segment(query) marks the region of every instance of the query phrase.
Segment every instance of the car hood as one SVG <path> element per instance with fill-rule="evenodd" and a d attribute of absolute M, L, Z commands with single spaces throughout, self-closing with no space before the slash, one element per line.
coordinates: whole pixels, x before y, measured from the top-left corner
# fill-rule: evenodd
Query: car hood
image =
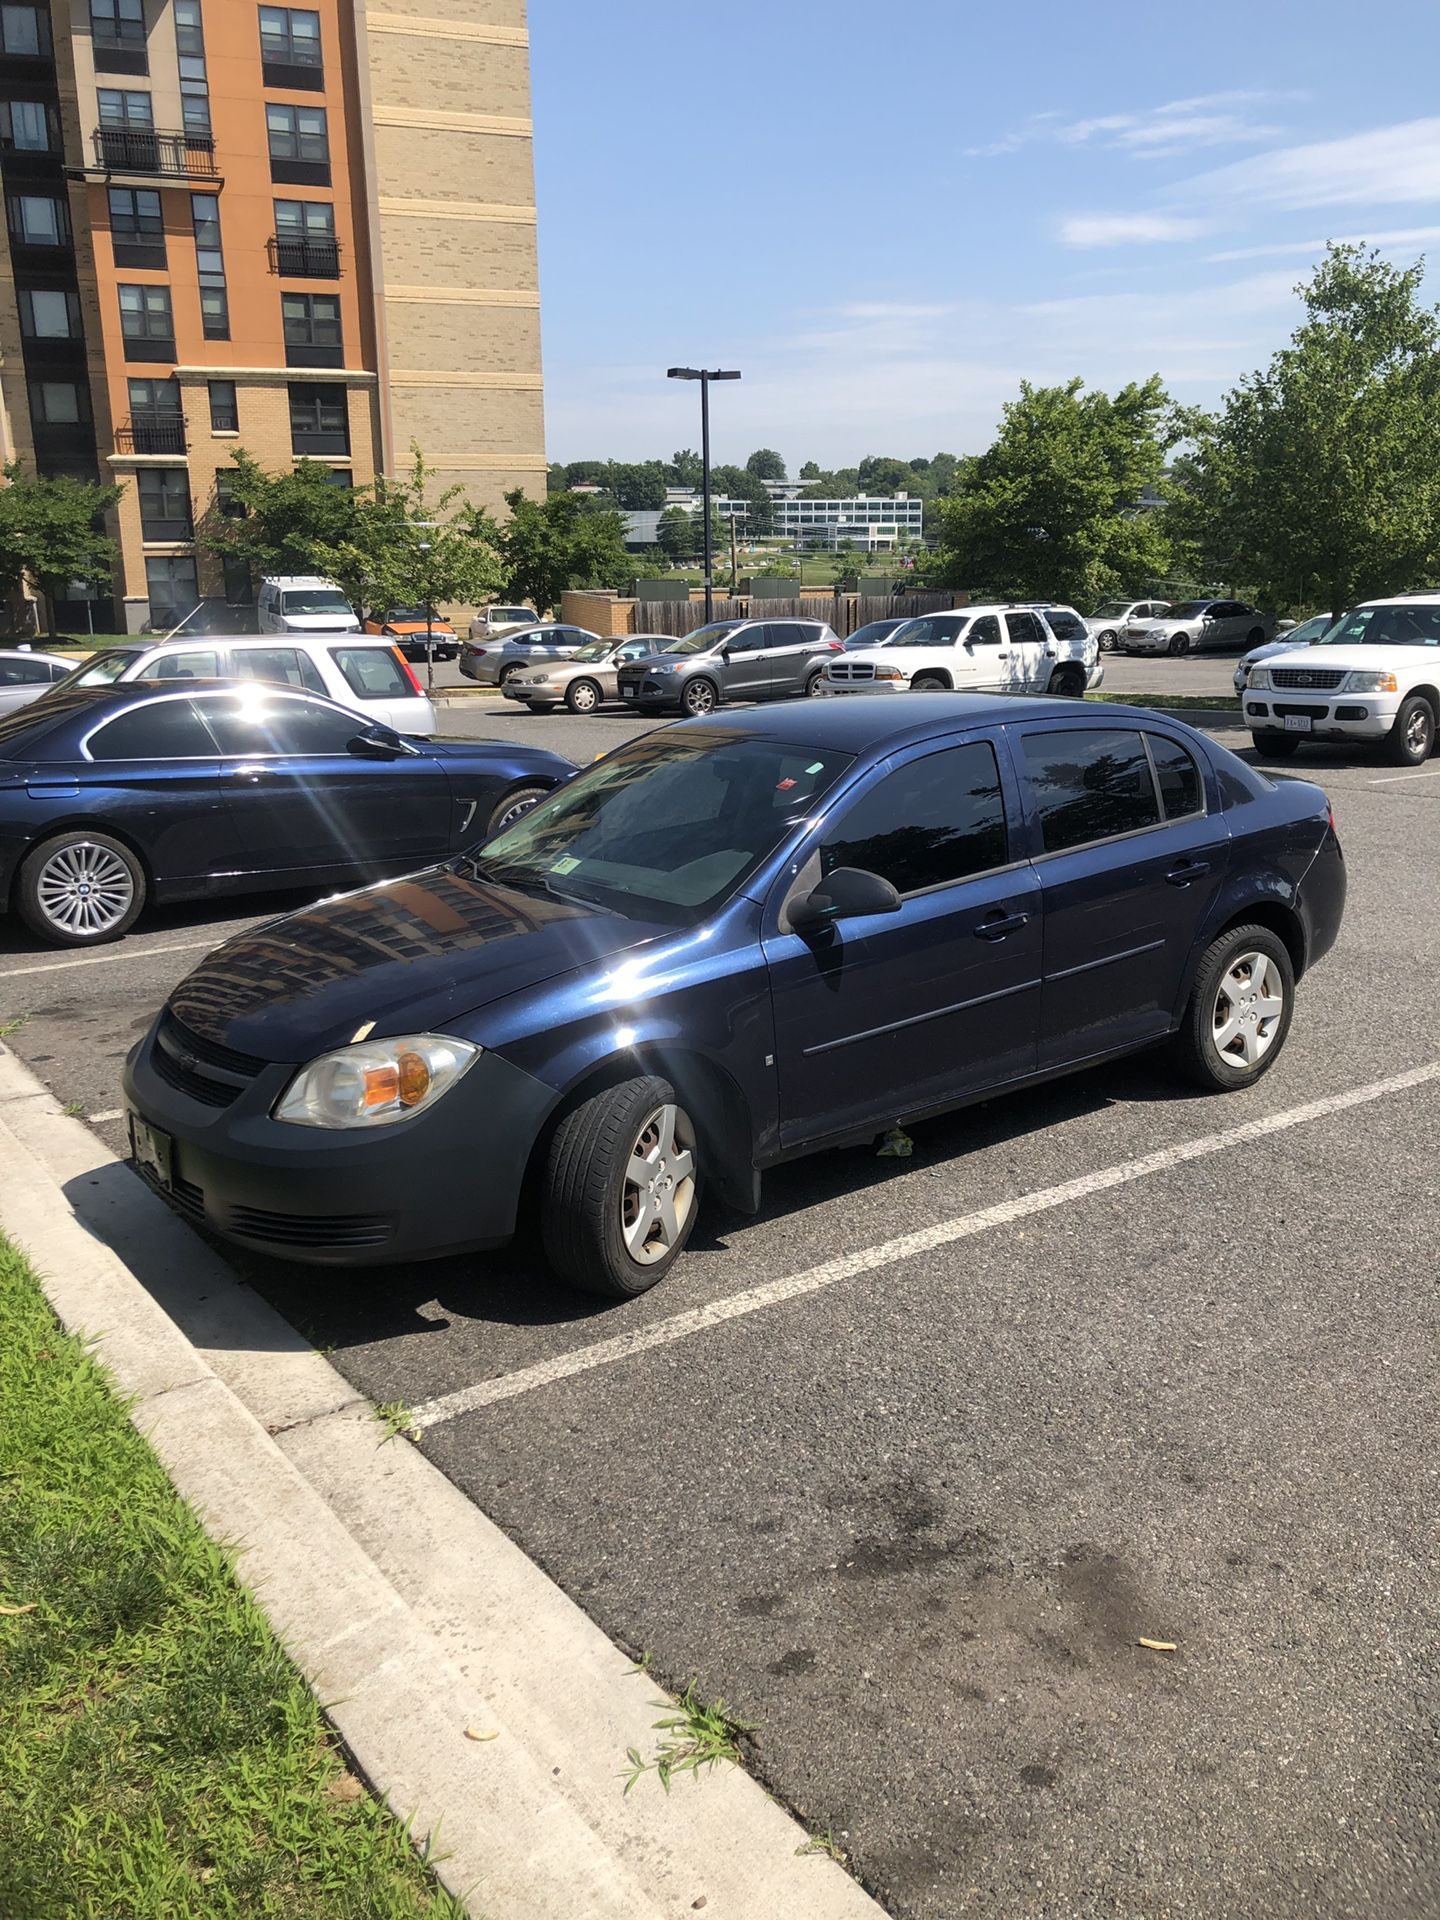
<path fill-rule="evenodd" d="M 1284 649 L 1270 656 L 1267 666 L 1293 665 L 1337 670 L 1377 672 L 1393 671 L 1427 658 L 1433 662 L 1436 656 L 1434 649 L 1400 646 L 1377 644 L 1342 645 L 1306 644 Z"/>
<path fill-rule="evenodd" d="M 389 633 L 400 635 L 423 635 L 428 632 L 438 636 L 454 636 L 454 628 L 446 622 L 437 620 L 428 626 L 426 622 L 399 621 L 386 623 Z"/>
<path fill-rule="evenodd" d="M 360 632 L 360 623 L 355 619 L 337 612 L 326 614 L 283 614 L 284 630 L 297 633 L 314 633 L 318 634 Z"/>
<path fill-rule="evenodd" d="M 674 929 L 480 880 L 464 860 L 333 898 L 241 934 L 213 952 L 176 987 L 168 1003 L 175 1016 L 201 1038 L 269 1061 L 301 1063 L 364 1036 L 451 1030 L 462 1017 L 511 994 L 641 945 Z"/>
<path fill-rule="evenodd" d="M 1304 653 L 1308 654 L 1312 643 L 1302 643 L 1298 646 L 1293 645 L 1287 638 L 1281 637 L 1250 650 L 1242 656 L 1239 665 L 1244 667 L 1286 651 Z"/>

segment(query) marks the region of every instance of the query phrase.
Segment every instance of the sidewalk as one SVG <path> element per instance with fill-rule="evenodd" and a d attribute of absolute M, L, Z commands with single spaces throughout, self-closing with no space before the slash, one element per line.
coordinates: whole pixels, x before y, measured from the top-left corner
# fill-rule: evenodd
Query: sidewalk
<path fill-rule="evenodd" d="M 0 1227 L 31 1257 L 55 1312 L 69 1329 L 96 1337 L 93 1351 L 135 1403 L 131 1417 L 214 1536 L 239 1548 L 238 1572 L 320 1699 L 362 1774 L 422 1843 L 433 1840 L 441 1881 L 488 1920 L 673 1920 L 700 1908 L 709 1920 L 877 1920 L 882 1912 L 831 1859 L 799 1852 L 810 1836 L 744 1772 L 725 1764 L 664 1794 L 651 1774 L 623 1793 L 626 1749 L 654 1752 L 657 1687 L 414 1446 L 385 1436 L 368 1403 L 56 1101 L 18 1060 L 0 1045 Z"/>

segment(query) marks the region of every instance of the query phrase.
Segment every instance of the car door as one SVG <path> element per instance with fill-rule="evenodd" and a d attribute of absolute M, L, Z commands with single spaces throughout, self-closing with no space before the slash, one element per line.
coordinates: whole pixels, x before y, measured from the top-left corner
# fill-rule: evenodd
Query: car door
<path fill-rule="evenodd" d="M 77 790 L 77 806 L 97 808 L 107 824 L 138 845 L 146 860 L 158 895 L 193 887 L 233 869 L 233 847 L 228 834 L 215 742 L 189 699 L 179 694 L 172 698 L 147 697 L 98 726 L 82 743 L 83 765 L 40 769 L 29 790 L 38 798 L 62 785 Z"/>
<path fill-rule="evenodd" d="M 817 648 L 819 630 L 814 624 L 797 621 L 767 622 L 765 651 L 768 663 L 767 690 L 769 697 L 776 698 L 803 693 Z"/>
<path fill-rule="evenodd" d="M 1010 837 L 1017 803 L 1012 772 L 988 737 L 921 745 L 885 760 L 860 790 L 842 799 L 793 861 L 768 902 L 763 944 L 771 979 L 782 1145 L 795 1146 L 938 1107 L 1033 1070 L 1038 1036 L 1042 931 L 1039 880 Z M 808 892 L 838 867 L 859 867 L 890 879 L 902 896 L 896 913 L 840 920 L 819 934 L 788 932 L 783 903 L 795 892 Z"/>
<path fill-rule="evenodd" d="M 201 679 L 208 680 L 220 677 L 222 672 L 220 649 L 214 646 L 177 648 L 153 655 L 133 678 L 137 684 L 154 684 Z"/>
<path fill-rule="evenodd" d="M 306 651 L 293 645 L 258 646 L 236 645 L 223 650 L 220 670 L 225 677 L 290 687 L 327 697 L 326 683 L 319 669 Z"/>
<path fill-rule="evenodd" d="M 766 644 L 767 628 L 764 624 L 755 623 L 740 628 L 728 636 L 716 659 L 724 695 L 728 699 L 764 699 L 769 689 L 769 662 Z"/>
<path fill-rule="evenodd" d="M 1008 658 L 1003 661 L 1005 673 L 1001 683 L 1003 690 L 1016 693 L 1043 691 L 1048 685 L 1058 651 L 1052 637 L 1033 611 L 1017 609 L 1005 613 Z"/>
<path fill-rule="evenodd" d="M 368 723 L 330 704 L 258 686 L 244 693 L 203 696 L 197 702 L 220 750 L 219 777 L 240 872 L 309 875 L 356 870 L 395 871 L 443 856 L 450 848 L 453 805 L 448 777 L 438 759 L 422 751 L 375 758 L 349 750 Z"/>
<path fill-rule="evenodd" d="M 1031 850 L 1044 894 L 1043 992 L 1038 1063 L 1043 1070 L 1161 1037 L 1169 1030 L 1198 929 L 1225 878 L 1231 843 L 1211 772 L 1191 745 L 1158 729 L 1047 723 L 1010 730 L 1030 818 Z"/>
<path fill-rule="evenodd" d="M 1009 645 L 998 615 L 983 615 L 969 621 L 957 643 L 947 640 L 948 658 L 953 684 L 960 690 L 1001 690 L 1006 686 L 1009 669 Z M 962 623 L 957 621 L 953 632 L 960 636 Z M 943 630 L 941 621 L 936 621 L 933 625 Z"/>
<path fill-rule="evenodd" d="M 654 642 L 647 639 L 629 640 L 616 649 L 595 675 L 601 685 L 603 697 L 614 701 L 619 698 L 618 670 L 621 665 L 649 657 L 653 650 Z"/>

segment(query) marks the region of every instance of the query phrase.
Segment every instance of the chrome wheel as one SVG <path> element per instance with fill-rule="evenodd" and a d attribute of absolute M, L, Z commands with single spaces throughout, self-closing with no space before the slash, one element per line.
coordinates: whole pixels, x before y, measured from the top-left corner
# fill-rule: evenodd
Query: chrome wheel
<path fill-rule="evenodd" d="M 541 795 L 533 793 L 520 796 L 500 814 L 491 829 L 492 834 L 500 832 L 507 828 L 529 811 L 537 804 Z"/>
<path fill-rule="evenodd" d="M 630 1151 L 620 1197 L 620 1224 L 627 1252 L 638 1265 L 650 1265 L 666 1257 L 682 1240 L 696 1199 L 695 1141 L 688 1115 L 673 1103 L 655 1109 L 644 1122 Z"/>
<path fill-rule="evenodd" d="M 715 690 L 709 682 L 703 680 L 695 683 L 686 689 L 683 698 L 683 705 L 688 713 L 696 716 L 709 713 L 715 706 Z"/>
<path fill-rule="evenodd" d="M 823 685 L 825 677 L 823 671 L 812 675 L 806 686 L 805 692 L 808 697 L 820 697 L 823 693 L 824 689 Z"/>
<path fill-rule="evenodd" d="M 1418 761 L 1424 762 L 1430 751 L 1433 720 L 1428 706 L 1421 702 L 1414 705 L 1407 718 L 1404 731 L 1404 741 L 1408 754 Z"/>
<path fill-rule="evenodd" d="M 1256 950 L 1236 956 L 1222 976 L 1215 995 L 1211 1023 L 1213 1044 L 1221 1059 L 1231 1066 L 1243 1069 L 1256 1067 L 1267 1054 L 1280 1027 L 1285 1009 L 1285 987 L 1277 965 L 1269 956 Z"/>
<path fill-rule="evenodd" d="M 41 914 L 56 929 L 70 935 L 94 936 L 113 931 L 126 918 L 135 900 L 135 881 L 126 863 L 111 849 L 81 839 L 61 847 L 44 862 L 36 880 L 36 898 Z"/>
<path fill-rule="evenodd" d="M 1098 645 L 1101 651 L 1108 652 L 1115 652 L 1118 647 L 1118 639 L 1115 632 L 1108 630 L 1101 633 L 1098 637 Z"/>

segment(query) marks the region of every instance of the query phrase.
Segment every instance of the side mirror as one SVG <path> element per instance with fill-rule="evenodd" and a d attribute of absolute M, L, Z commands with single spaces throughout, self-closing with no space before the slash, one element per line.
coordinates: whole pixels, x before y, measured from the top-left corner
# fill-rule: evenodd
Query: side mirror
<path fill-rule="evenodd" d="M 352 756 L 379 760 L 392 760 L 403 756 L 410 750 L 399 737 L 377 728 L 371 728 L 352 737 L 347 743 L 347 750 Z"/>
<path fill-rule="evenodd" d="M 843 917 L 865 917 L 897 912 L 901 905 L 900 895 L 891 883 L 875 873 L 857 868 L 842 867 L 836 869 L 808 894 L 790 904 L 787 914 L 791 930 L 802 934 L 822 930 Z"/>

